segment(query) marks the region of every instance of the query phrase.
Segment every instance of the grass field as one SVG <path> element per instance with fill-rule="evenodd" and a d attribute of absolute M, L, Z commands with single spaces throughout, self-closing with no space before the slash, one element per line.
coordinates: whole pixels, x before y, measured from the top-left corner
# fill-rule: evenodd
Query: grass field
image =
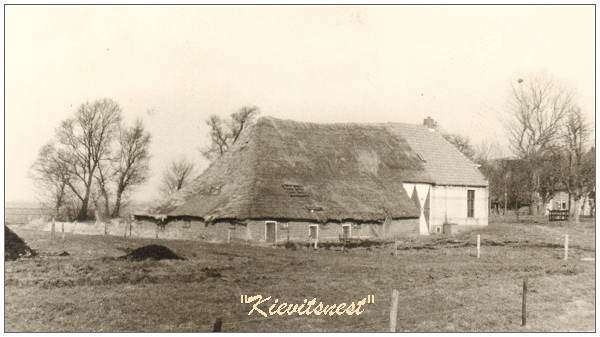
<path fill-rule="evenodd" d="M 291 249 L 183 241 L 171 241 L 97 236 L 67 235 L 65 240 L 51 240 L 48 232 L 31 231 L 19 226 L 11 227 L 32 247 L 42 255 L 5 263 L 5 331 L 210 331 L 213 319 L 222 318 L 224 331 L 387 331 L 389 326 L 390 295 L 393 288 L 400 292 L 397 327 L 400 331 L 593 331 L 595 327 L 595 262 L 580 259 L 595 257 L 595 223 L 590 219 L 578 225 L 526 218 L 517 224 L 513 218 L 493 220 L 487 228 L 450 237 L 436 236 L 415 238 L 401 242 L 397 256 L 392 256 L 392 246 L 369 249 L 361 248 L 345 252 L 321 249 Z M 376 303 L 367 305 L 363 314 L 358 316 L 248 316 L 249 305 L 240 303 L 240 294 L 271 296 L 295 303 L 315 297 L 327 303 L 349 302 L 374 294 Z M 182 261 L 131 262 L 113 259 L 130 250 L 151 243 L 163 244 L 188 260 Z M 528 325 L 521 328 L 521 286 L 525 276 L 528 280 Z M 565 233 L 570 235 L 569 261 L 563 261 L 562 241 Z M 482 256 L 477 260 L 475 244 L 477 233 L 482 237 Z M 61 257 L 55 255 L 66 250 L 71 256 Z"/>

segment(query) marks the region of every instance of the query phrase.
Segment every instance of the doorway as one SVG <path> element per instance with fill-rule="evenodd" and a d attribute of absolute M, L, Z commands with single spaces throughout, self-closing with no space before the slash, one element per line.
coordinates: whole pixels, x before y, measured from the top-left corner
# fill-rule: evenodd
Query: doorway
<path fill-rule="evenodd" d="M 272 221 L 269 221 L 265 223 L 265 238 L 266 242 L 271 243 L 276 243 L 277 239 L 277 223 Z"/>

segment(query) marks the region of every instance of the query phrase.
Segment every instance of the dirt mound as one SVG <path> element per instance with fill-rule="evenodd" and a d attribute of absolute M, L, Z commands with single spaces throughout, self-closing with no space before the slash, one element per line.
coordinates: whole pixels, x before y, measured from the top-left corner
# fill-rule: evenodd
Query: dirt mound
<path fill-rule="evenodd" d="M 15 260 L 23 256 L 34 256 L 36 255 L 35 251 L 30 248 L 20 237 L 5 225 L 5 260 L 8 261 Z"/>
<path fill-rule="evenodd" d="M 158 245 L 148 245 L 136 249 L 132 251 L 126 255 L 120 257 L 119 259 L 124 259 L 133 261 L 152 260 L 162 260 L 166 259 L 175 260 L 185 260 L 176 254 L 168 248 L 164 246 Z"/>

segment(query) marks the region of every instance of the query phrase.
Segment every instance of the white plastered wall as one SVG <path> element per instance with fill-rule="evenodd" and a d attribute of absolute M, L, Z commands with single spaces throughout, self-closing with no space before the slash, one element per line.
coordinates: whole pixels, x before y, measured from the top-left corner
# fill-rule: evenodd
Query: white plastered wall
<path fill-rule="evenodd" d="M 445 223 L 452 223 L 460 225 L 488 225 L 489 199 L 488 192 L 488 188 L 482 187 L 434 185 L 419 183 L 404 183 L 403 185 L 410 199 L 415 189 L 418 195 L 419 202 L 421 206 L 419 223 L 420 234 L 426 235 L 433 231 L 434 227 L 441 226 Z M 473 217 L 467 217 L 467 190 L 475 190 L 474 209 L 474 213 Z M 430 211 L 429 229 L 427 226 L 424 214 L 424 206 L 428 192 L 430 195 L 429 205 Z"/>
<path fill-rule="evenodd" d="M 431 218 L 431 224 L 436 225 L 442 225 L 447 222 L 462 225 L 488 225 L 489 202 L 488 191 L 487 187 L 453 186 L 437 185 L 432 188 L 432 203 L 436 207 L 432 207 Z M 467 217 L 467 196 L 468 190 L 474 190 L 474 212 L 473 217 Z"/>

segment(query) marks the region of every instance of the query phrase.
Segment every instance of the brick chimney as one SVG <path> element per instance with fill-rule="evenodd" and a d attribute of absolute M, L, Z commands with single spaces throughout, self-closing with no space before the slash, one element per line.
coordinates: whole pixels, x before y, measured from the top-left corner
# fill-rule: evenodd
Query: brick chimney
<path fill-rule="evenodd" d="M 429 116 L 426 116 L 428 117 L 424 119 L 423 124 L 425 126 L 431 130 L 435 130 L 437 127 L 437 125 L 436 121 Z"/>

